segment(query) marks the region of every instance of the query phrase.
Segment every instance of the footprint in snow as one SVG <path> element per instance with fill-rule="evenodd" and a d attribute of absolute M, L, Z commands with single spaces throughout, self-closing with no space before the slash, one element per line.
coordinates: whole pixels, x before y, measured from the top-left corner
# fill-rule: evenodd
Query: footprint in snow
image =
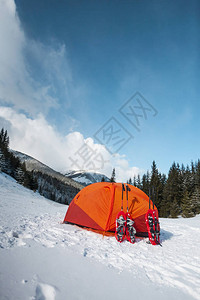
<path fill-rule="evenodd" d="M 88 253 L 88 248 L 85 248 L 84 251 L 83 256 L 86 257 Z"/>
<path fill-rule="evenodd" d="M 55 288 L 52 286 L 47 284 L 41 283 L 39 283 L 36 288 L 35 300 L 55 300 L 56 292 Z"/>
<path fill-rule="evenodd" d="M 28 280 L 24 279 L 22 280 L 22 284 L 24 284 L 28 283 Z"/>
<path fill-rule="evenodd" d="M 15 238 L 19 238 L 19 236 L 18 232 L 13 231 L 12 234 L 13 237 Z"/>

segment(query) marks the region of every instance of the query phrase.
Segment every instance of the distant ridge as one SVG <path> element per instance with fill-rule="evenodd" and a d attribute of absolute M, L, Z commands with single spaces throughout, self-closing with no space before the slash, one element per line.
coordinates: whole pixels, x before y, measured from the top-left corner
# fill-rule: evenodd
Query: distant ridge
<path fill-rule="evenodd" d="M 100 182 L 102 181 L 102 178 L 104 178 L 104 181 L 110 182 L 110 179 L 106 176 L 104 174 L 82 170 L 77 170 L 79 171 L 70 171 L 65 174 L 65 176 L 74 180 L 85 186 L 86 186 L 93 183 Z"/>

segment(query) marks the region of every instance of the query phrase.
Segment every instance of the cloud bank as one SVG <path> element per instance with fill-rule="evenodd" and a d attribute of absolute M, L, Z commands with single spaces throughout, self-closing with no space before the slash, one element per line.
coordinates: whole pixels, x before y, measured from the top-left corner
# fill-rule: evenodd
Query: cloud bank
<path fill-rule="evenodd" d="M 25 153 L 37 159 L 58 171 L 64 173 L 68 170 L 73 169 L 79 169 L 73 161 L 77 160 L 77 164 L 82 167 L 83 163 L 83 151 L 84 146 L 89 147 L 89 152 L 95 153 L 91 160 L 91 164 L 87 164 L 89 169 L 103 173 L 109 177 L 111 176 L 112 168 L 115 167 L 118 181 L 125 181 L 131 177 L 140 173 L 139 167 L 130 167 L 127 160 L 122 156 L 118 154 L 114 156 L 110 155 L 110 154 L 103 145 L 96 144 L 92 138 L 85 139 L 80 132 L 72 132 L 65 136 L 60 135 L 55 128 L 48 123 L 42 114 L 38 115 L 38 117 L 33 119 L 15 111 L 14 109 L 6 107 L 0 107 L 0 123 L 8 130 L 11 140 L 11 148 Z M 94 155 L 98 155 L 103 159 L 103 163 L 98 158 L 96 164 Z M 81 155 L 78 154 L 80 149 Z M 90 163 L 89 159 L 86 163 Z"/>

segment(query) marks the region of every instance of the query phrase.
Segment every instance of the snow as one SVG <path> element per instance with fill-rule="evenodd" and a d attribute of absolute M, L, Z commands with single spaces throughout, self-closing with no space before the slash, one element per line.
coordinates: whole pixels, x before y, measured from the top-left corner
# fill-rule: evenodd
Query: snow
<path fill-rule="evenodd" d="M 107 237 L 82 229 L 77 226 L 62 224 L 66 212 L 67 206 L 48 200 L 38 194 L 22 187 L 8 176 L 0 173 L 0 299 L 22 299 L 47 300 L 68 299 L 72 300 L 99 299 L 119 299 L 130 297 L 137 299 L 171 299 L 200 299 L 200 215 L 189 219 L 161 219 L 161 239 L 163 247 L 146 244 L 147 239 L 138 239 L 134 245 L 127 242 L 118 243 L 114 237 Z"/>
<path fill-rule="evenodd" d="M 79 176 L 73 179 L 75 180 L 75 181 L 80 183 L 81 184 L 88 185 L 92 183 L 89 179 L 85 178 L 85 176 Z"/>

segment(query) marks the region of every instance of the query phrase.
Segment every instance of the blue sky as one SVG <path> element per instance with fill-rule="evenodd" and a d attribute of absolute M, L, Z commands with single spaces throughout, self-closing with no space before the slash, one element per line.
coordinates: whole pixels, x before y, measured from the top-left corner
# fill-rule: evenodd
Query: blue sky
<path fill-rule="evenodd" d="M 200 90 L 199 80 L 200 76 L 199 58 L 200 34 L 200 4 L 199 0 L 185 1 L 181 0 L 171 1 L 149 1 L 145 0 L 121 1 L 93 1 L 15 0 L 16 10 L 20 24 L 20 29 L 25 36 L 26 46 L 22 50 L 25 63 L 30 77 L 39 85 L 48 86 L 48 101 L 41 104 L 42 97 L 31 112 L 21 105 L 17 110 L 34 119 L 40 111 L 48 123 L 63 136 L 75 131 L 80 133 L 86 138 L 94 138 L 94 134 L 113 116 L 135 137 L 119 150 L 119 155 L 126 158 L 130 166 L 135 166 L 144 171 L 150 168 L 152 160 L 156 160 L 159 170 L 167 173 L 173 161 L 186 164 L 199 158 L 199 145 L 198 132 L 200 128 L 199 115 L 200 104 L 199 100 Z M 138 92 L 158 111 L 156 116 L 149 115 L 147 120 L 143 121 L 140 133 L 119 113 L 120 107 L 137 92 Z M 3 105 L 10 103 L 4 99 Z M 36 83 L 34 89 L 38 88 Z"/>

